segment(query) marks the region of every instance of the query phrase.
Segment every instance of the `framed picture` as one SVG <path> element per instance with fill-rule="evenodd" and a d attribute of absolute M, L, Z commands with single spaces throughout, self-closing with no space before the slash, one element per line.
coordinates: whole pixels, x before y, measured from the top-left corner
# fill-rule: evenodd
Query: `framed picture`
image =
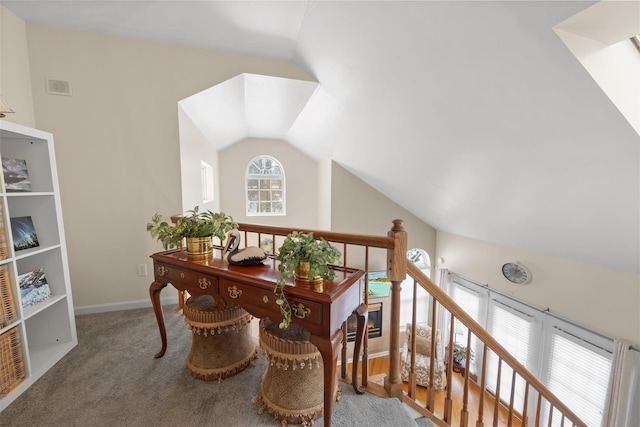
<path fill-rule="evenodd" d="M 387 271 L 373 271 L 368 273 L 369 298 L 382 298 L 390 296 L 391 284 L 390 280 L 387 276 Z"/>
<path fill-rule="evenodd" d="M 32 219 L 29 215 L 24 217 L 16 217 L 10 219 L 14 246 L 14 250 L 18 251 L 40 246 L 35 230 Z"/>
<path fill-rule="evenodd" d="M 37 304 L 45 300 L 51 296 L 51 291 L 42 268 L 18 276 L 22 306 L 25 307 Z"/>
<path fill-rule="evenodd" d="M 26 162 L 26 160 L 20 159 L 2 158 L 2 163 L 5 186 L 5 190 L 8 192 L 31 192 L 31 187 Z"/>

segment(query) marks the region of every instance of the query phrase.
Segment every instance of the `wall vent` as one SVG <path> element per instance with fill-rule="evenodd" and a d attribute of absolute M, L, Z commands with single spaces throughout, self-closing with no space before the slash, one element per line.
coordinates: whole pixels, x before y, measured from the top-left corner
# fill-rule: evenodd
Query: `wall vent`
<path fill-rule="evenodd" d="M 60 95 L 71 96 L 72 94 L 71 86 L 69 81 L 53 79 L 48 79 L 47 77 L 46 82 L 47 93 L 54 95 Z"/>

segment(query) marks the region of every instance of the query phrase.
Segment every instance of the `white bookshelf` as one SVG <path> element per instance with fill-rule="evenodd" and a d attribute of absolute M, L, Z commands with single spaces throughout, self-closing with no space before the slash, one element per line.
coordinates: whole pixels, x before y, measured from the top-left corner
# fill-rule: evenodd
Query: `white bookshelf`
<path fill-rule="evenodd" d="M 26 160 L 31 192 L 8 192 L 5 188 L 4 176 L 0 173 L 0 202 L 2 210 L 2 219 L 7 249 L 7 257 L 0 260 L 0 265 L 7 267 L 16 316 L 14 320 L 0 328 L 0 339 L 17 332 L 20 340 L 25 377 L 7 393 L 0 395 L 0 413 L 4 409 L 71 350 L 77 343 L 77 338 L 70 284 L 68 264 L 52 134 L 17 124 L 0 120 L 0 157 Z M 39 268 L 43 268 L 51 293 L 50 297 L 34 305 L 22 307 L 18 276 Z M 15 251 L 10 218 L 31 216 L 38 239 L 39 246 Z"/>

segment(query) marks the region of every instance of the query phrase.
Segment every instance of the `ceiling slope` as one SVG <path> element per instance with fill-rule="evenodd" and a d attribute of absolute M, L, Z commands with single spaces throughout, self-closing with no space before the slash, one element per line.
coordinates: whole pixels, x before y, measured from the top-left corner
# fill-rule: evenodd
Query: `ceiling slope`
<path fill-rule="evenodd" d="M 528 249 L 628 271 L 640 272 L 640 138 L 554 32 L 552 27 L 596 3 L 575 1 L 487 1 L 231 2 L 131 2 L 127 1 L 9 2 L 2 3 L 26 20 L 293 60 L 321 85 L 285 135 L 285 140 L 316 159 L 331 158 L 437 229 L 490 242 Z"/>

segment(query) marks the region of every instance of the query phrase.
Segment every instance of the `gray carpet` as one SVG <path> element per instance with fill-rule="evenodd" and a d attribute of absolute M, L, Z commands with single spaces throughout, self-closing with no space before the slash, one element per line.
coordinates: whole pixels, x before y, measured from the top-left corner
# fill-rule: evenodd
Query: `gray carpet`
<path fill-rule="evenodd" d="M 256 365 L 219 383 L 202 381 L 192 378 L 184 365 L 192 337 L 181 316 L 175 313 L 175 306 L 164 307 L 169 344 L 167 352 L 163 358 L 154 359 L 152 355 L 160 349 L 160 338 L 151 308 L 76 316 L 79 345 L 75 348 L 0 414 L 0 427 L 25 426 L 76 426 L 81 427 L 104 426 L 130 427 L 163 426 L 197 427 L 202 426 L 278 426 L 282 424 L 266 413 L 260 415 L 250 399 L 259 393 L 261 379 L 267 363 L 261 358 L 256 359 Z M 397 399 L 383 399 L 368 393 L 361 396 L 355 394 L 351 386 L 341 383 L 342 397 L 334 406 L 332 421 L 334 426 L 376 426 L 411 427 L 417 426 Z M 314 424 L 321 427 L 324 421 L 321 417 Z"/>

